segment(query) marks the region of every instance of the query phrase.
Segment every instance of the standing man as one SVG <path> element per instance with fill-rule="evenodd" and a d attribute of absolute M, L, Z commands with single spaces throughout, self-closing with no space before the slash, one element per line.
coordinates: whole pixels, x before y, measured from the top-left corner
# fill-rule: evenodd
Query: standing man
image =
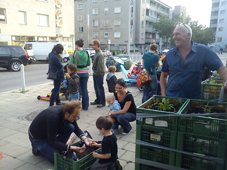
<path fill-rule="evenodd" d="M 77 100 L 77 101 L 74 100 L 66 103 L 64 106 L 53 106 L 46 109 L 39 113 L 36 117 L 32 122 L 28 130 L 29 138 L 31 142 L 33 155 L 37 156 L 41 155 L 48 159 L 54 165 L 54 152 L 62 153 L 62 152 L 66 153 L 70 150 L 82 153 L 85 149 L 85 147 L 81 147 L 66 145 L 68 139 L 73 131 L 80 139 L 84 141 L 86 145 L 92 145 L 93 140 L 86 137 L 79 127 L 76 121 L 81 110 L 81 102 Z"/>
<path fill-rule="evenodd" d="M 98 108 L 104 107 L 105 105 L 105 94 L 103 84 L 103 80 L 105 72 L 105 68 L 104 57 L 100 48 L 100 42 L 97 40 L 92 40 L 92 47 L 96 52 L 95 57 L 94 55 L 93 65 L 92 70 L 93 68 L 93 77 L 95 93 L 96 93 L 96 97 L 95 101 L 90 103 L 92 105 L 97 105 Z"/>
<path fill-rule="evenodd" d="M 220 75 L 225 82 L 224 85 L 226 89 L 227 82 L 227 69 L 223 64 L 218 56 L 205 45 L 195 43 L 191 41 L 192 33 L 191 27 L 185 24 L 180 24 L 182 25 L 177 25 L 173 32 L 173 39 L 176 45 L 176 47 L 170 50 L 167 54 L 162 67 L 162 72 L 160 80 L 161 91 L 163 96 L 181 97 L 184 98 L 197 99 L 201 98 L 201 82 L 205 66 L 211 70 L 217 70 Z M 167 76 L 168 78 L 168 84 L 167 81 Z"/>

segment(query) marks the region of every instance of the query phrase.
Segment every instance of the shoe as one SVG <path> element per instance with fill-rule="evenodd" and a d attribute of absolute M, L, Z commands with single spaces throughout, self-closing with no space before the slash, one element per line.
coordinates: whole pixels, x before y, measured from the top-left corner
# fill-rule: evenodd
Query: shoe
<path fill-rule="evenodd" d="M 91 105 L 97 105 L 101 103 L 95 102 L 90 102 Z"/>
<path fill-rule="evenodd" d="M 40 156 L 40 153 L 36 148 L 32 146 L 32 152 L 34 156 Z"/>
<path fill-rule="evenodd" d="M 126 135 L 129 134 L 132 129 L 128 132 L 122 132 L 122 135 Z"/>
<path fill-rule="evenodd" d="M 64 105 L 66 103 L 56 103 L 56 105 Z"/>
<path fill-rule="evenodd" d="M 105 105 L 101 104 L 97 105 L 98 109 L 99 108 L 105 107 Z"/>
<path fill-rule="evenodd" d="M 117 134 L 118 133 L 118 129 L 111 129 L 111 131 L 113 134 Z"/>

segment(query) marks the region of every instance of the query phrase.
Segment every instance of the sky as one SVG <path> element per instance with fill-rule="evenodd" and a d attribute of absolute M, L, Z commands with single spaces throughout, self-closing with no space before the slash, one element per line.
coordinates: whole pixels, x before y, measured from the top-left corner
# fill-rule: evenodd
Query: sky
<path fill-rule="evenodd" d="M 174 9 L 174 7 L 180 5 L 186 7 L 186 13 L 191 17 L 192 21 L 197 21 L 200 23 L 198 24 L 206 25 L 208 28 L 210 24 L 210 16 L 211 12 L 212 0 L 176 0 L 160 0 L 163 2 L 168 5 L 172 7 L 173 11 Z"/>

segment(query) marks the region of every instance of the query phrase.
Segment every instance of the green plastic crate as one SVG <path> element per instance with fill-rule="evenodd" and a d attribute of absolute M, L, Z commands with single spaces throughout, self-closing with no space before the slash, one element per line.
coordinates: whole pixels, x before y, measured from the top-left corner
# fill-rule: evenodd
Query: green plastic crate
<path fill-rule="evenodd" d="M 146 165 L 137 163 L 135 163 L 135 170 L 167 170 L 165 169 L 164 169 L 156 167 Z"/>
<path fill-rule="evenodd" d="M 205 135 L 219 139 L 227 139 L 227 121 L 226 117 L 222 116 L 219 116 L 219 118 L 211 117 L 205 117 L 200 116 L 196 117 L 180 117 L 178 120 L 178 132 L 187 132 L 197 134 Z M 190 107 L 195 103 L 207 105 L 212 107 L 220 105 L 219 103 L 214 102 L 210 102 L 202 100 L 191 100 L 179 111 L 183 114 L 188 112 L 189 108 Z M 225 107 L 226 109 L 226 105 L 222 105 Z"/>
<path fill-rule="evenodd" d="M 175 156 L 176 158 L 175 152 L 166 150 L 165 149 L 161 149 L 150 146 L 145 146 L 136 144 L 136 158 L 139 158 L 152 161 L 174 166 L 175 164 Z"/>
<path fill-rule="evenodd" d="M 63 156 L 57 153 L 54 153 L 54 162 L 55 170 L 89 170 L 91 166 L 96 160 L 97 159 L 92 156 L 92 153 L 89 154 L 81 159 L 77 161 L 70 160 L 68 159 L 64 159 Z M 101 148 L 98 148 L 95 152 L 101 153 Z M 72 145 L 76 145 L 80 142 L 78 142 Z"/>
<path fill-rule="evenodd" d="M 178 167 L 195 170 L 225 170 L 226 159 L 225 161 L 226 156 L 227 140 L 224 140 L 210 137 L 210 136 L 201 135 L 190 133 L 186 133 L 180 132 L 178 133 L 177 148 L 179 150 L 184 151 L 202 156 L 203 157 L 199 157 L 193 156 L 188 154 L 176 153 L 176 166 Z M 222 159 L 223 163 L 218 162 L 214 161 L 214 158 L 218 158 Z M 205 156 L 210 157 L 214 157 L 209 160 L 209 159 L 205 158 Z"/>
<path fill-rule="evenodd" d="M 207 83 L 211 81 L 215 81 L 215 82 L 223 84 L 224 82 L 224 81 L 217 78 L 210 78 L 206 80 L 201 83 L 201 99 L 212 100 L 218 100 L 219 98 L 222 85 L 218 85 L 208 84 Z M 225 98 L 225 102 L 227 98 L 227 97 L 226 95 Z"/>
<path fill-rule="evenodd" d="M 177 132 L 176 131 L 172 131 L 168 129 L 163 129 L 159 127 L 155 127 L 143 125 L 137 125 L 136 132 L 136 139 L 139 140 L 150 143 L 162 146 L 173 148 L 175 149 L 176 147 L 177 136 Z"/>

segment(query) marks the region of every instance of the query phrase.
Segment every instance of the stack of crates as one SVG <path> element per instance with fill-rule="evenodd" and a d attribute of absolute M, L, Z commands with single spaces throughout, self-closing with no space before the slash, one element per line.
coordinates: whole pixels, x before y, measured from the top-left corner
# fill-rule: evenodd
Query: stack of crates
<path fill-rule="evenodd" d="M 199 100 L 186 100 L 177 113 L 164 112 L 156 110 L 146 109 L 147 106 L 151 104 L 152 99 L 151 99 L 137 108 L 137 120 L 136 143 L 136 170 L 144 170 L 148 169 L 155 170 L 184 170 L 188 169 L 193 170 L 227 170 L 226 162 L 227 163 L 226 155 L 227 149 L 227 121 L 226 117 L 204 117 L 200 116 L 194 117 L 167 117 L 157 118 L 159 117 L 151 118 L 145 117 L 144 113 L 155 114 L 186 114 L 193 102 L 197 102 L 199 104 L 208 105 L 211 107 L 219 105 L 218 103 Z M 156 96 L 154 97 L 163 98 L 160 96 Z M 223 106 L 227 109 L 226 105 Z"/>
<path fill-rule="evenodd" d="M 221 88 L 224 82 L 223 80 L 222 80 L 218 77 L 212 77 L 202 82 L 201 87 L 201 99 L 212 100 L 218 100 L 220 95 Z M 210 82 L 217 83 L 215 84 L 210 84 Z M 227 97 L 225 98 L 226 100 L 227 98 Z"/>

